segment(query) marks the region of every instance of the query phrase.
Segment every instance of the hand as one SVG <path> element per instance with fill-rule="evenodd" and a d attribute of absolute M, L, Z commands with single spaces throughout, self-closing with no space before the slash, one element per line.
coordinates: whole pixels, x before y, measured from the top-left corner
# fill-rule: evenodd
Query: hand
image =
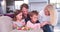
<path fill-rule="evenodd" d="M 22 30 L 29 30 L 31 28 L 27 27 L 22 27 Z"/>
<path fill-rule="evenodd" d="M 47 24 L 50 24 L 50 22 L 46 21 L 40 24 L 41 28 L 42 27 Z"/>

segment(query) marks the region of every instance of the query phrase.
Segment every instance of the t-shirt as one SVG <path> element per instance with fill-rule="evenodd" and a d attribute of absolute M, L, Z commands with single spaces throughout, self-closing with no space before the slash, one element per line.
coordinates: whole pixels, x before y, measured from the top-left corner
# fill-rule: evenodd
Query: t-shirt
<path fill-rule="evenodd" d="M 40 11 L 39 14 L 39 21 L 42 22 L 46 21 L 50 21 L 50 16 L 46 16 L 44 12 L 45 11 Z"/>
<path fill-rule="evenodd" d="M 46 21 L 50 21 L 53 26 L 57 26 L 56 25 L 58 21 L 58 14 L 57 10 L 53 11 L 50 11 L 50 16 L 46 16 L 44 12 L 44 10 L 41 10 L 39 13 L 39 21 L 42 22 Z"/>
<path fill-rule="evenodd" d="M 36 29 L 40 28 L 40 23 L 33 23 L 30 21 L 28 21 L 26 25 L 28 27 L 33 28 L 31 29 Z"/>
<path fill-rule="evenodd" d="M 25 25 L 25 20 L 23 19 L 22 21 L 18 22 L 14 21 L 16 22 L 13 22 L 14 25 L 15 23 L 17 27 L 21 27 Z"/>

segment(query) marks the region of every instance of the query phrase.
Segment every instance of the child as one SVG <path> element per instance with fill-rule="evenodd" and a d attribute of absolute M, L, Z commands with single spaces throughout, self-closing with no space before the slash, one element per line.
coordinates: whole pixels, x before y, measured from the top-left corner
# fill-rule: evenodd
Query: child
<path fill-rule="evenodd" d="M 15 17 L 14 18 L 15 22 L 13 22 L 13 28 L 18 29 L 19 29 L 26 24 L 25 23 L 25 22 L 23 18 L 22 17 L 22 11 L 18 10 L 17 10 L 14 15 Z"/>
<path fill-rule="evenodd" d="M 38 12 L 36 11 L 32 11 L 30 14 L 30 19 L 27 23 L 26 26 L 33 29 L 37 29 L 40 28 L 40 24 L 38 20 Z"/>

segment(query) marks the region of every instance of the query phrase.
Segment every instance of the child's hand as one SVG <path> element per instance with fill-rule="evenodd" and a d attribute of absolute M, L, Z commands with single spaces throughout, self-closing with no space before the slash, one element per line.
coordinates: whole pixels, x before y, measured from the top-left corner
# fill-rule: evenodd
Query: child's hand
<path fill-rule="evenodd" d="M 46 24 L 44 25 L 49 24 L 51 23 L 47 21 L 43 23 Z"/>
<path fill-rule="evenodd" d="M 13 24 L 13 28 L 16 28 L 18 26 L 15 24 Z"/>
<path fill-rule="evenodd" d="M 24 26 L 26 27 L 22 27 L 22 30 L 29 30 L 31 28 Z"/>
<path fill-rule="evenodd" d="M 47 24 L 50 24 L 50 22 L 46 21 L 40 24 L 41 28 L 42 27 Z"/>

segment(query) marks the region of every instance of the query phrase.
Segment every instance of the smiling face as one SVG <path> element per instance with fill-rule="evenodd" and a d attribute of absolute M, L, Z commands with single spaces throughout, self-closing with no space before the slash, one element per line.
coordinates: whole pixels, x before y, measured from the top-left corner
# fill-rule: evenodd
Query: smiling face
<path fill-rule="evenodd" d="M 24 7 L 22 9 L 23 14 L 26 15 L 28 14 L 28 9 Z"/>
<path fill-rule="evenodd" d="M 50 15 L 50 11 L 53 9 L 53 5 L 49 4 L 45 7 L 44 11 L 45 15 L 49 16 Z"/>
<path fill-rule="evenodd" d="M 17 20 L 22 20 L 22 12 L 20 13 L 16 16 Z"/>
<path fill-rule="evenodd" d="M 36 10 L 32 10 L 34 11 L 30 12 L 30 18 L 33 23 L 36 23 L 38 19 L 38 12 Z"/>
<path fill-rule="evenodd" d="M 45 15 L 50 15 L 50 13 L 48 9 L 45 9 L 44 11 Z"/>
<path fill-rule="evenodd" d="M 35 23 L 36 23 L 38 19 L 38 15 L 34 15 L 30 17 L 32 22 Z"/>

